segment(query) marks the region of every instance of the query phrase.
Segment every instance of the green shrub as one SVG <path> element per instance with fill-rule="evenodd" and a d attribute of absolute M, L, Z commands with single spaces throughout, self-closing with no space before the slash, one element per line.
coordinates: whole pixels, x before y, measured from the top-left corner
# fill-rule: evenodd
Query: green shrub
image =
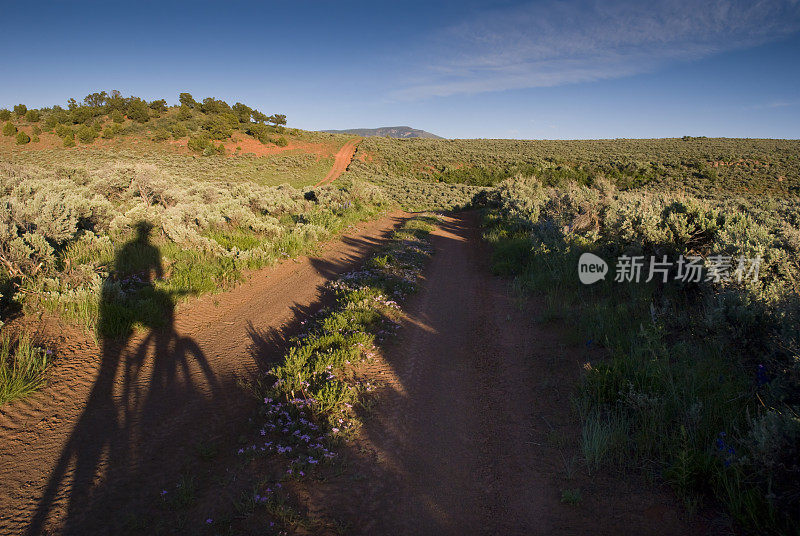
<path fill-rule="evenodd" d="M 25 117 L 26 121 L 31 122 L 39 122 L 40 118 L 40 112 L 37 110 L 33 109 L 26 111 Z"/>
<path fill-rule="evenodd" d="M 76 141 L 75 143 L 74 135 L 66 137 L 63 138 L 63 146 L 66 147 L 72 147 L 76 146 Z"/>
<path fill-rule="evenodd" d="M 44 127 L 46 131 L 51 131 L 60 123 L 56 114 L 49 114 L 45 119 L 44 123 Z"/>
<path fill-rule="evenodd" d="M 38 125 L 34 125 L 32 129 L 32 133 L 35 135 L 37 135 L 41 134 L 42 130 L 41 129 Z"/>
<path fill-rule="evenodd" d="M 197 103 L 191 94 L 187 92 L 183 92 L 179 94 L 179 101 L 182 108 L 185 107 L 190 110 L 190 109 L 196 107 Z"/>
<path fill-rule="evenodd" d="M 40 142 L 40 138 L 39 135 L 34 134 L 31 139 L 31 142 L 36 143 Z"/>
<path fill-rule="evenodd" d="M 74 132 L 71 128 L 67 126 L 62 124 L 58 124 L 55 128 L 56 135 L 62 138 L 67 138 L 74 139 Z"/>
<path fill-rule="evenodd" d="M 98 136 L 98 132 L 93 128 L 87 125 L 81 125 L 77 131 L 77 137 L 82 143 L 89 144 L 93 143 Z"/>
<path fill-rule="evenodd" d="M 158 99 L 160 100 L 155 100 L 149 103 L 149 108 L 159 114 L 163 113 L 167 111 L 167 105 L 166 100 L 162 99 Z"/>
<path fill-rule="evenodd" d="M 19 104 L 14 106 L 13 110 L 17 117 L 24 117 L 27 112 L 27 106 L 23 104 Z"/>
<path fill-rule="evenodd" d="M 284 147 L 288 145 L 288 142 L 286 138 L 282 136 L 281 136 L 276 139 L 274 143 L 276 145 L 280 147 Z"/>
<path fill-rule="evenodd" d="M 101 136 L 105 139 L 113 139 L 117 135 L 121 128 L 118 124 L 112 124 L 103 129 Z"/>
<path fill-rule="evenodd" d="M 164 141 L 170 138 L 171 136 L 169 131 L 165 129 L 161 128 L 154 131 L 151 138 L 154 141 Z"/>
<path fill-rule="evenodd" d="M 638 191 L 618 192 L 604 180 L 594 177 L 592 188 L 571 183 L 555 189 L 534 178 L 507 180 L 489 195 L 488 239 L 495 244 L 493 263 L 498 272 L 515 274 L 518 289 L 544 294 L 549 316 L 567 319 L 587 345 L 601 345 L 607 357 L 588 364 L 575 401 L 582 419 L 582 442 L 585 460 L 590 469 L 635 462 L 654 470 L 691 503 L 710 493 L 741 523 L 765 533 L 795 533 L 800 526 L 795 500 L 800 494 L 800 418 L 800 381 L 796 370 L 800 312 L 796 282 L 800 277 L 800 266 L 788 260 L 798 255 L 797 202 L 790 202 L 792 217 L 775 216 L 774 209 L 750 209 L 739 199 L 734 208 L 681 194 L 655 194 Z M 695 283 L 680 282 L 674 269 L 665 281 L 644 282 L 649 259 L 663 255 L 674 263 L 679 255 L 699 255 L 707 267 L 714 256 L 727 256 L 734 259 L 761 257 L 759 280 L 716 282 L 706 270 Z M 612 262 L 623 254 L 642 256 L 644 274 L 639 283 L 622 283 L 611 276 L 591 286 L 580 284 L 575 272 L 579 256 L 588 251 Z"/>
<path fill-rule="evenodd" d="M 85 124 L 90 122 L 99 114 L 99 110 L 88 106 L 80 106 L 71 110 L 71 119 L 74 124 Z"/>
<path fill-rule="evenodd" d="M 230 137 L 234 128 L 238 125 L 238 121 L 235 115 L 227 113 L 221 113 L 208 117 L 203 123 L 203 129 L 206 130 L 211 138 L 217 140 L 223 140 Z"/>
<path fill-rule="evenodd" d="M 11 117 L 11 112 L 7 109 L 0 109 L 0 121 L 7 121 L 12 118 Z"/>
<path fill-rule="evenodd" d="M 178 112 L 177 116 L 176 116 L 179 121 L 186 121 L 192 119 L 193 115 L 191 107 L 185 105 L 181 105 Z"/>
<path fill-rule="evenodd" d="M 187 147 L 191 150 L 197 152 L 203 152 L 211 143 L 210 139 L 206 136 L 203 135 L 199 136 L 191 136 L 187 143 Z"/>
<path fill-rule="evenodd" d="M 178 123 L 171 127 L 171 131 L 174 138 L 177 139 L 188 136 L 189 132 L 186 126 L 182 124 Z"/>
<path fill-rule="evenodd" d="M 9 121 L 4 124 L 3 131 L 3 135 L 8 136 L 12 136 L 17 133 L 17 129 L 15 125 Z"/>
<path fill-rule="evenodd" d="M 111 118 L 113 122 L 119 124 L 124 123 L 125 119 L 125 118 L 124 114 L 120 111 L 118 110 L 114 110 L 111 114 Z"/>
<path fill-rule="evenodd" d="M 261 143 L 266 144 L 271 142 L 270 134 L 270 130 L 267 126 L 260 123 L 251 123 L 248 127 L 246 132 L 252 136 L 260 141 Z"/>
<path fill-rule="evenodd" d="M 127 107 L 127 115 L 130 119 L 139 123 L 144 123 L 148 121 L 150 116 L 148 106 L 146 102 L 139 98 L 131 98 Z"/>
<path fill-rule="evenodd" d="M 23 131 L 19 131 L 16 136 L 16 144 L 19 145 L 23 145 L 28 143 L 32 140 L 31 139 L 29 135 Z"/>
<path fill-rule="evenodd" d="M 13 342 L 7 333 L 0 332 L 0 406 L 10 401 L 24 396 L 42 387 L 45 383 L 45 371 L 48 365 L 47 353 L 44 349 L 38 348 L 32 344 L 29 336 L 25 335 Z"/>

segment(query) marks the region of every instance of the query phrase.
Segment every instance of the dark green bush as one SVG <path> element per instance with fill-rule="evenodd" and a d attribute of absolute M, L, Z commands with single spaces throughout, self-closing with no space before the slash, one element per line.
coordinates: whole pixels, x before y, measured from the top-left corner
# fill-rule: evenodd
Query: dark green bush
<path fill-rule="evenodd" d="M 23 117 L 27 112 L 27 106 L 23 104 L 19 104 L 14 106 L 13 110 L 17 117 Z"/>
<path fill-rule="evenodd" d="M 99 133 L 93 128 L 87 125 L 82 125 L 78 128 L 77 135 L 78 139 L 83 143 L 90 144 L 95 140 Z"/>
<path fill-rule="evenodd" d="M 187 92 L 184 92 L 179 94 L 179 101 L 182 107 L 186 107 L 188 109 L 194 108 L 197 104 L 197 103 L 191 94 Z"/>
<path fill-rule="evenodd" d="M 189 132 L 185 125 L 179 123 L 172 126 L 171 131 L 174 138 L 177 139 L 188 136 Z"/>
<path fill-rule="evenodd" d="M 187 145 L 190 150 L 201 153 L 206 156 L 225 153 L 224 146 L 221 144 L 215 146 L 212 140 L 206 135 L 199 135 L 190 137 Z"/>
<path fill-rule="evenodd" d="M 120 111 L 118 110 L 114 110 L 111 114 L 111 118 L 113 122 L 119 124 L 124 123 L 125 119 L 125 118 L 124 114 Z"/>
<path fill-rule="evenodd" d="M 151 139 L 154 141 L 165 141 L 171 137 L 170 132 L 165 129 L 161 128 L 154 131 Z"/>
<path fill-rule="evenodd" d="M 191 107 L 185 105 L 181 105 L 178 112 L 177 117 L 178 121 L 185 121 L 193 118 L 193 116 Z"/>
<path fill-rule="evenodd" d="M 237 101 L 232 107 L 233 111 L 236 115 L 241 123 L 249 123 L 253 110 L 249 107 Z"/>
<path fill-rule="evenodd" d="M 62 138 L 67 138 L 74 139 L 74 133 L 71 128 L 67 126 L 62 124 L 58 124 L 55 128 L 55 134 Z"/>
<path fill-rule="evenodd" d="M 286 138 L 282 136 L 279 136 L 274 142 L 276 145 L 280 147 L 284 147 L 288 145 L 288 142 Z"/>
<path fill-rule="evenodd" d="M 150 116 L 149 113 L 149 109 L 147 103 L 143 100 L 139 98 L 131 98 L 128 104 L 127 111 L 127 116 L 132 120 L 140 123 L 144 123 L 148 121 Z"/>
<path fill-rule="evenodd" d="M 210 137 L 217 140 L 223 140 L 230 137 L 235 126 L 238 125 L 238 120 L 235 115 L 227 113 L 219 114 L 208 117 L 203 124 L 203 129 L 207 131 Z"/>
<path fill-rule="evenodd" d="M 54 129 L 59 122 L 57 114 L 50 114 L 45 118 L 44 124 L 45 130 L 50 131 Z"/>
<path fill-rule="evenodd" d="M 23 131 L 19 131 L 16 136 L 16 144 L 19 145 L 23 145 L 28 143 L 32 140 L 31 139 L 29 135 Z"/>
<path fill-rule="evenodd" d="M 3 135 L 8 136 L 12 136 L 17 133 L 17 129 L 14 124 L 9 121 L 7 122 L 6 122 L 3 128 Z"/>
<path fill-rule="evenodd" d="M 63 140 L 63 146 L 66 147 L 72 147 L 76 146 L 76 143 L 73 135 L 70 137 L 64 137 Z"/>
<path fill-rule="evenodd" d="M 7 109 L 0 109 L 0 120 L 4 121 L 8 121 L 11 117 L 11 112 Z"/>
<path fill-rule="evenodd" d="M 200 106 L 200 110 L 206 114 L 219 114 L 231 111 L 230 107 L 225 101 L 216 99 L 212 97 L 206 97 L 202 102 Z"/>
<path fill-rule="evenodd" d="M 37 110 L 33 109 L 26 111 L 25 117 L 26 121 L 31 122 L 39 122 L 40 118 L 40 112 Z"/>
<path fill-rule="evenodd" d="M 167 111 L 166 100 L 162 99 L 158 99 L 160 100 L 155 100 L 149 103 L 149 108 L 157 113 L 163 113 Z"/>
<path fill-rule="evenodd" d="M 113 139 L 119 131 L 121 127 L 117 124 L 113 124 L 103 129 L 101 136 L 105 139 Z"/>
<path fill-rule="evenodd" d="M 94 108 L 86 106 L 80 106 L 71 110 L 71 116 L 73 124 L 82 124 L 87 123 L 94 119 L 98 113 L 98 110 Z"/>
<path fill-rule="evenodd" d="M 271 142 L 270 135 L 269 137 L 270 132 L 269 128 L 265 125 L 258 123 L 254 123 L 249 125 L 246 132 L 252 136 L 260 141 L 261 143 L 266 144 Z"/>

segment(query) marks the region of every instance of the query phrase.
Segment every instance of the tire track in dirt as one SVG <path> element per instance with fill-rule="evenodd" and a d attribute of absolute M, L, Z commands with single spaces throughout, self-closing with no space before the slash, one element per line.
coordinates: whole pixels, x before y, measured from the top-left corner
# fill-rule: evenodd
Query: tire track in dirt
<path fill-rule="evenodd" d="M 335 161 L 332 168 L 324 178 L 314 186 L 317 187 L 330 184 L 346 171 L 347 168 L 350 164 L 355 153 L 357 146 L 360 142 L 362 138 L 353 138 L 345 143 L 345 144 L 338 152 L 335 157 Z"/>
<path fill-rule="evenodd" d="M 384 384 L 378 408 L 369 414 L 361 434 L 346 453 L 350 476 L 315 486 L 307 500 L 310 510 L 327 519 L 337 519 L 354 534 L 428 535 L 497 534 L 645 534 L 668 535 L 708 533 L 702 520 L 685 520 L 671 493 L 645 484 L 634 474 L 597 474 L 590 477 L 579 465 L 579 425 L 570 408 L 570 397 L 584 362 L 600 357 L 595 350 L 568 343 L 563 328 L 540 322 L 541 302 L 517 300 L 506 280 L 490 275 L 487 250 L 481 239 L 475 213 L 446 217 L 433 237 L 435 253 L 419 293 L 409 300 L 398 339 L 383 350 L 379 360 L 366 366 L 367 377 Z M 580 488 L 584 498 L 578 506 L 561 504 L 561 490 Z"/>
<path fill-rule="evenodd" d="M 0 409 L 0 534 L 116 534 L 127 515 L 140 515 L 154 504 L 160 490 L 173 486 L 188 460 L 195 459 L 198 442 L 213 437 L 221 438 L 225 448 L 235 448 L 237 427 L 251 415 L 253 402 L 240 384 L 281 356 L 287 334 L 281 329 L 319 310 L 323 283 L 356 265 L 407 216 L 403 213 L 396 213 L 362 225 L 342 238 L 324 245 L 319 255 L 288 260 L 276 266 L 252 273 L 248 281 L 225 293 L 205 296 L 177 308 L 172 326 L 136 335 L 126 344 L 105 340 L 96 345 L 83 331 L 50 320 L 39 327 L 52 334 L 58 360 L 50 372 L 50 383 L 41 392 Z"/>

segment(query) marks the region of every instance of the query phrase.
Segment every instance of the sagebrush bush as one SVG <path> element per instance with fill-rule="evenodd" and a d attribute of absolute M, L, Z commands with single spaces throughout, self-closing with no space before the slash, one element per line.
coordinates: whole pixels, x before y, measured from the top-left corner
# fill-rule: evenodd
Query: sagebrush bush
<path fill-rule="evenodd" d="M 16 144 L 19 145 L 23 145 L 29 143 L 31 140 L 30 136 L 26 133 L 23 131 L 21 131 L 17 133 L 16 138 Z"/>
<path fill-rule="evenodd" d="M 492 210 L 487 235 L 495 244 L 494 267 L 502 273 L 516 274 L 520 288 L 545 293 L 556 314 L 568 316 L 588 341 L 607 347 L 609 360 L 590 363 L 576 401 L 584 422 L 584 450 L 592 455 L 586 461 L 596 467 L 632 459 L 657 469 L 691 503 L 711 492 L 742 524 L 775 532 L 796 531 L 800 524 L 795 502 L 800 494 L 800 456 L 796 447 L 800 421 L 800 376 L 797 364 L 800 335 L 800 303 L 795 282 L 800 278 L 796 235 L 800 221 L 793 216 L 799 207 L 796 201 L 786 202 L 786 215 L 738 202 L 738 210 L 728 210 L 721 204 L 684 195 L 635 191 L 618 193 L 610 182 L 593 176 L 594 188 L 569 183 L 557 189 L 536 178 L 520 178 L 502 183 L 487 199 Z M 590 287 L 579 283 L 576 272 L 579 254 L 588 250 L 612 262 L 621 255 L 663 256 L 696 255 L 706 260 L 702 280 L 695 282 L 615 283 L 612 276 Z M 716 281 L 708 276 L 709 259 L 715 255 L 762 257 L 759 279 Z"/>
<path fill-rule="evenodd" d="M 4 124 L 3 129 L 3 135 L 8 136 L 12 136 L 16 134 L 17 130 L 16 126 L 11 122 L 9 121 Z"/>
<path fill-rule="evenodd" d="M 31 109 L 26 112 L 25 117 L 26 121 L 35 123 L 40 121 L 41 116 L 39 111 L 34 109 Z"/>
<path fill-rule="evenodd" d="M 12 115 L 10 111 L 7 109 L 0 109 L 0 121 L 6 121 L 10 120 Z"/>
<path fill-rule="evenodd" d="M 242 269 L 263 267 L 285 256 L 293 256 L 359 218 L 377 213 L 388 201 L 375 186 L 351 181 L 317 190 L 316 201 L 308 200 L 303 192 L 287 186 L 267 187 L 248 182 L 220 184 L 218 179 L 201 180 L 193 173 L 171 174 L 152 164 L 104 165 L 90 169 L 50 168 L 4 164 L 0 166 L 0 229 L 0 271 L 16 281 L 27 308 L 48 308 L 96 327 L 98 319 L 98 305 L 105 278 L 111 276 L 115 285 L 124 269 L 114 266 L 114 249 L 129 240 L 138 222 L 149 222 L 155 229 L 152 240 L 170 260 L 169 276 L 155 283 L 158 290 L 177 296 L 192 295 L 215 290 L 241 277 Z M 120 303 L 121 311 L 147 310 L 147 299 L 139 304 L 135 294 Z"/>

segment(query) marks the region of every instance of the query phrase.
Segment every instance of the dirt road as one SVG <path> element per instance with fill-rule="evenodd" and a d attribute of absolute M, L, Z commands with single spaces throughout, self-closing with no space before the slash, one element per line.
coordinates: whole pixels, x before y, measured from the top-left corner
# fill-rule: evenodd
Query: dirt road
<path fill-rule="evenodd" d="M 579 428 L 570 408 L 570 396 L 584 361 L 598 357 L 583 344 L 570 345 L 561 327 L 540 322 L 540 303 L 519 304 L 506 281 L 491 275 L 487 266 L 488 253 L 482 245 L 473 215 L 448 217 L 433 239 L 436 251 L 420 293 L 411 299 L 398 339 L 368 373 L 377 382 L 384 381 L 383 399 L 350 452 L 353 476 L 320 487 L 309 499 L 310 507 L 337 517 L 356 534 L 426 535 L 501 534 L 704 534 L 704 527 L 683 522 L 671 494 L 648 486 L 629 474 L 588 476 L 579 461 Z M 578 489 L 582 498 L 576 506 L 561 503 L 561 492 Z"/>
<path fill-rule="evenodd" d="M 0 416 L 0 534 L 117 534 L 127 512 L 153 500 L 159 489 L 173 488 L 183 463 L 194 455 L 200 441 L 211 436 L 230 437 L 235 445 L 235 425 L 253 414 L 248 396 L 236 380 L 247 378 L 281 354 L 282 326 L 320 308 L 320 286 L 331 277 L 354 266 L 405 217 L 398 213 L 363 225 L 350 234 L 327 245 L 318 256 L 291 261 L 254 273 L 251 279 L 231 291 L 200 299 L 176 310 L 174 322 L 164 329 L 136 336 L 125 344 L 102 341 L 97 345 L 80 330 L 57 326 L 62 335 L 55 350 L 59 360 L 52 370 L 50 383 L 43 391 L 3 408 Z"/>
<path fill-rule="evenodd" d="M 301 511 L 320 527 L 347 527 L 346 533 L 392 535 L 532 534 L 653 535 L 714 534 L 703 520 L 685 518 L 671 493 L 643 482 L 629 472 L 588 474 L 580 461 L 578 423 L 569 400 L 584 362 L 599 358 L 598 351 L 572 342 L 559 324 L 541 322 L 541 303 L 517 300 L 507 281 L 490 275 L 474 214 L 447 217 L 432 239 L 436 250 L 419 293 L 409 300 L 399 334 L 362 373 L 381 388 L 377 405 L 364 415 L 366 424 L 355 441 L 339 450 L 343 464 L 324 478 L 289 484 Z M 280 354 L 283 338 L 281 327 L 319 308 L 319 284 L 350 266 L 403 217 L 399 214 L 365 226 L 357 233 L 332 244 L 318 257 L 288 262 L 260 273 L 231 292 L 207 297 L 178 311 L 171 328 L 137 337 L 123 347 L 106 344 L 100 350 L 79 336 L 65 338 L 60 349 L 65 355 L 50 385 L 42 392 L 0 414 L 0 534 L 118 534 L 128 511 L 146 510 L 161 490 L 174 485 L 184 460 L 195 457 L 200 439 L 213 435 L 234 448 L 237 428 L 254 411 L 236 379 L 248 377 Z M 219 479 L 207 491 L 211 507 L 223 481 L 235 475 L 219 464 Z M 575 504 L 562 503 L 563 492 L 570 491 Z"/>
<path fill-rule="evenodd" d="M 351 162 L 356 150 L 358 144 L 361 140 L 361 138 L 354 138 L 345 143 L 345 144 L 336 155 L 334 165 L 325 178 L 318 182 L 315 186 L 316 187 L 329 184 L 339 177 L 347 168 Z"/>

